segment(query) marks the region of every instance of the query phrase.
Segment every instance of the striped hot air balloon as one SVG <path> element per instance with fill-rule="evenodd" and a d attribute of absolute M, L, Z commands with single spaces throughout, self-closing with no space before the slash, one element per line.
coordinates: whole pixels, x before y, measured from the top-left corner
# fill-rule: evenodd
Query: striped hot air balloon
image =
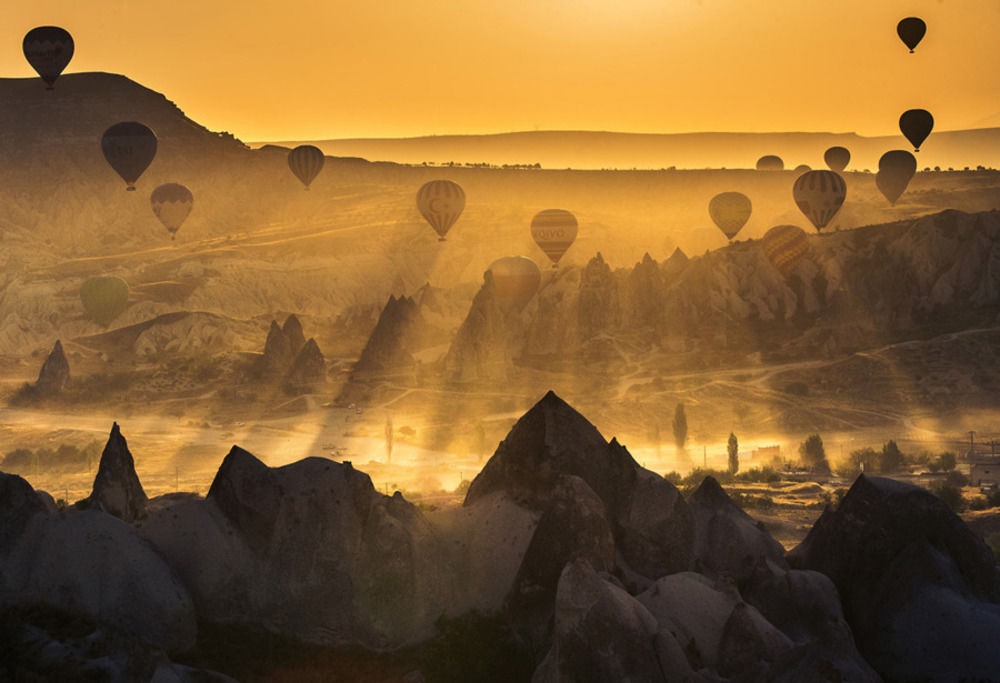
<path fill-rule="evenodd" d="M 23 40 L 23 51 L 27 60 L 47 85 L 47 89 L 52 90 L 56 80 L 69 63 L 74 53 L 74 42 L 70 34 L 62 28 L 51 26 L 35 27 L 26 34 Z"/>
<path fill-rule="evenodd" d="M 309 190 L 310 185 L 322 169 L 325 162 L 325 156 L 320 149 L 312 145 L 300 145 L 289 152 L 288 159 L 288 164 L 292 172 L 304 185 L 306 190 Z"/>
<path fill-rule="evenodd" d="M 531 223 L 531 234 L 536 243 L 545 253 L 552 262 L 553 268 L 557 268 L 560 259 L 576 239 L 578 232 L 578 224 L 576 218 L 571 212 L 560 209 L 547 209 L 536 214 Z"/>
<path fill-rule="evenodd" d="M 751 215 L 752 207 L 750 199 L 744 194 L 737 192 L 725 192 L 717 195 L 710 200 L 708 209 L 712 220 L 728 239 L 732 240 L 745 224 Z"/>
<path fill-rule="evenodd" d="M 109 164 L 126 183 L 128 191 L 134 191 L 136 182 L 154 159 L 157 151 L 157 138 L 151 129 L 141 123 L 135 122 L 120 122 L 105 130 L 101 141 L 102 151 Z"/>
<path fill-rule="evenodd" d="M 193 205 L 193 195 L 187 187 L 176 183 L 170 183 L 158 186 L 152 193 L 150 197 L 151 206 L 154 213 L 171 235 L 171 239 L 175 239 L 176 233 L 191 212 Z"/>
<path fill-rule="evenodd" d="M 782 159 L 775 155 L 767 155 L 760 158 L 756 163 L 756 170 L 773 171 L 780 171 L 784 169 L 784 163 Z"/>
<path fill-rule="evenodd" d="M 458 219 L 464 209 L 466 200 L 465 193 L 459 185 L 449 180 L 435 180 L 425 183 L 418 192 L 416 199 L 419 211 L 439 236 L 439 241 L 445 241 L 446 234 Z"/>
<path fill-rule="evenodd" d="M 792 272 L 808 251 L 808 242 L 806 233 L 798 227 L 793 225 L 780 225 L 772 228 L 765 234 L 762 240 L 762 247 L 768 259 L 781 274 L 786 277 Z"/>
<path fill-rule="evenodd" d="M 533 260 L 519 256 L 501 258 L 491 264 L 489 269 L 493 282 L 494 296 L 502 308 L 515 310 L 519 311 L 525 307 L 538 290 L 541 282 L 541 271 Z"/>
<path fill-rule="evenodd" d="M 846 185 L 844 181 L 837 173 L 827 170 L 814 170 L 797 177 L 793 187 L 793 199 L 800 209 L 819 231 L 826 227 L 840 209 L 846 197 Z"/>

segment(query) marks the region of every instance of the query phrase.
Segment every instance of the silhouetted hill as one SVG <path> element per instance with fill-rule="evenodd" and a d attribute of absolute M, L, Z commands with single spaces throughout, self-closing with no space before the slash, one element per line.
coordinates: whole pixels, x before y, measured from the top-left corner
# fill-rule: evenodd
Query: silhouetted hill
<path fill-rule="evenodd" d="M 164 96 L 121 75 L 100 72 L 67 74 L 59 78 L 59 87 L 51 91 L 39 86 L 38 78 L 16 79 L 0 79 L 0 143 L 8 154 L 30 154 L 34 145 L 57 145 L 64 150 L 79 146 L 85 147 L 88 152 L 99 151 L 100 137 L 108 127 L 120 121 L 139 121 L 151 128 L 157 135 L 159 143 L 158 154 L 172 155 L 197 149 L 203 153 L 238 153 L 246 150 L 246 146 L 230 134 L 213 132 L 188 118 L 178 106 Z"/>
<path fill-rule="evenodd" d="M 617 169 L 704 168 L 754 168 L 757 159 L 766 154 L 778 154 L 788 170 L 803 163 L 815 168 L 826 168 L 822 155 L 830 146 L 844 146 L 852 152 L 849 170 L 876 169 L 879 156 L 891 149 L 910 149 L 902 135 L 867 137 L 852 133 L 803 132 L 773 133 L 748 133 L 726 132 L 666 134 L 627 133 L 590 131 L 530 131 L 483 135 L 447 135 L 394 139 L 338 139 L 314 141 L 325 153 L 340 156 L 350 155 L 402 163 L 441 163 L 541 164 L 543 168 Z M 933 132 L 918 156 L 919 166 L 1000 166 L 1000 127 L 972 130 Z"/>

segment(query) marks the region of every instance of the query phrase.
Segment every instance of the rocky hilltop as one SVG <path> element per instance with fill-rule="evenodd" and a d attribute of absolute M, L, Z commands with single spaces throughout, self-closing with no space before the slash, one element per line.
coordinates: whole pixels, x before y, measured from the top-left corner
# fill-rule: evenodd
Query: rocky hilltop
<path fill-rule="evenodd" d="M 347 463 L 313 457 L 276 469 L 236 445 L 227 454 L 206 497 L 176 493 L 146 501 L 121 430 L 113 427 L 90 498 L 62 511 L 18 476 L 0 474 L 0 605 L 6 616 L 4 636 L 22 647 L 15 664 L 19 672 L 57 672 L 72 678 L 92 666 L 109 672 L 169 670 L 180 680 L 219 680 L 171 662 L 202 641 L 197 624 L 267 633 L 324 647 L 359 645 L 374 651 L 440 647 L 441 627 L 485 618 L 509 635 L 476 645 L 510 665 L 515 680 L 671 681 L 910 680 L 937 678 L 989 679 L 1000 666 L 988 636 L 1000 626 L 1000 573 L 989 549 L 939 501 L 921 488 L 860 476 L 837 509 L 828 508 L 801 546 L 786 554 L 765 528 L 740 509 L 712 477 L 686 499 L 665 479 L 640 467 L 617 440 L 607 441 L 583 416 L 550 391 L 518 421 L 471 485 L 462 507 L 432 512 L 374 490 L 370 477 Z M 91 648 L 84 656 L 75 637 L 38 621 L 37 604 L 89 625 Z M 49 644 L 44 654 L 28 642 Z M 103 651 L 100 665 L 86 662 Z"/>
<path fill-rule="evenodd" d="M 809 251 L 786 278 L 769 261 L 758 240 L 749 239 L 690 260 L 680 250 L 660 264 L 647 254 L 635 267 L 612 270 L 599 253 L 580 270 L 567 268 L 544 280 L 535 300 L 516 321 L 502 321 L 488 313 L 489 285 L 483 286 L 451 348 L 445 374 L 470 379 L 497 380 L 504 362 L 547 368 L 569 366 L 617 371 L 625 360 L 619 348 L 677 352 L 701 348 L 707 353 L 763 354 L 769 358 L 828 358 L 899 341 L 997 324 L 997 307 L 1000 302 L 1000 212 L 971 214 L 947 211 L 909 221 L 808 237 Z M 494 362 L 483 363 L 485 353 L 496 355 Z"/>

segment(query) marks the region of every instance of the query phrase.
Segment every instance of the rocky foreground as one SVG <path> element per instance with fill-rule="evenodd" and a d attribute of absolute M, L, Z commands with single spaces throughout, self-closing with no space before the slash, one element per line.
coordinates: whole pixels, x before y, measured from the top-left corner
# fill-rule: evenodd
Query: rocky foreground
<path fill-rule="evenodd" d="M 351 463 L 312 458 L 272 469 L 236 445 L 223 462 L 206 497 L 178 493 L 147 500 L 124 438 L 114 425 L 90 497 L 64 509 L 19 477 L 0 473 L 0 671 L 10 679 L 207 681 L 231 678 L 177 663 L 199 645 L 199 625 L 222 625 L 323 647 L 357 646 L 386 654 L 425 646 L 449 619 L 486 614 L 505 628 L 527 681 L 761 681 L 990 680 L 1000 672 L 1000 650 L 992 645 L 1000 627 L 1000 571 L 988 546 L 934 496 L 921 489 L 886 479 L 859 477 L 838 508 L 826 510 L 802 545 L 788 553 L 710 477 L 686 500 L 670 482 L 639 465 L 616 439 L 609 443 L 584 417 L 550 392 L 519 420 L 471 485 L 462 508 L 424 513 L 397 493 L 385 497 Z M 405 680 L 499 680 L 479 671 L 429 666 L 409 670 Z"/>

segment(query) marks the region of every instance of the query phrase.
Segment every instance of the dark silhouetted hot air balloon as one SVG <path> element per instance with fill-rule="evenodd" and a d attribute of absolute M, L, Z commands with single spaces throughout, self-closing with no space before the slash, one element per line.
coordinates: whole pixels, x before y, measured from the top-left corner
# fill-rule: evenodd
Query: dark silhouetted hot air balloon
<path fill-rule="evenodd" d="M 520 311 L 528 303 L 538 290 L 541 280 L 541 274 L 540 270 L 533 260 L 518 256 L 501 258 L 491 264 L 489 270 L 492 276 L 494 289 L 494 296 L 501 307 Z"/>
<path fill-rule="evenodd" d="M 23 51 L 27 60 L 47 85 L 47 89 L 52 90 L 56 80 L 69 63 L 74 53 L 74 42 L 70 34 L 62 28 L 51 26 L 44 26 L 32 29 L 25 36 L 23 42 Z"/>
<path fill-rule="evenodd" d="M 917 168 L 916 158 L 909 152 L 905 150 L 893 150 L 884 154 L 879 161 L 879 168 L 876 178 L 876 186 L 893 206 L 906 189 Z"/>
<path fill-rule="evenodd" d="M 289 151 L 288 164 L 292 172 L 304 185 L 306 190 L 309 190 L 310 185 L 322 169 L 325 162 L 325 156 L 320 149 L 312 145 L 301 145 Z"/>
<path fill-rule="evenodd" d="M 913 146 L 915 152 L 919 152 L 920 145 L 924 142 L 931 132 L 933 128 L 934 122 L 933 116 L 927 111 L 922 109 L 912 109 L 904 112 L 899 119 L 899 126 L 902 133 Z"/>
<path fill-rule="evenodd" d="M 846 196 L 846 185 L 842 178 L 835 172 L 827 170 L 815 170 L 804 174 L 796 179 L 793 188 L 793 199 L 800 209 L 819 231 L 826 226 L 839 210 Z"/>
<path fill-rule="evenodd" d="M 139 122 L 120 122 L 107 129 L 103 134 L 101 144 L 103 153 L 110 166 L 127 182 L 127 191 L 135 191 L 135 183 L 154 159 L 157 149 L 157 139 L 152 130 Z"/>
<path fill-rule="evenodd" d="M 708 209 L 712 220 L 728 239 L 732 240 L 745 224 L 751 215 L 752 207 L 750 199 L 744 194 L 737 192 L 725 192 L 717 195 L 710 200 Z"/>
<path fill-rule="evenodd" d="M 151 206 L 154 213 L 171 235 L 171 239 L 175 239 L 176 233 L 191 212 L 193 205 L 193 195 L 187 187 L 176 183 L 169 183 L 157 187 L 152 193 L 150 197 Z"/>
<path fill-rule="evenodd" d="M 850 153 L 848 149 L 840 146 L 835 146 L 828 149 L 824 154 L 824 161 L 831 170 L 839 173 L 845 169 L 850 160 Z"/>
<path fill-rule="evenodd" d="M 578 224 L 576 218 L 571 212 L 560 209 L 548 209 L 536 214 L 531 223 L 531 234 L 536 243 L 545 253 L 552 262 L 552 267 L 556 268 L 560 259 L 576 239 L 578 231 Z"/>
<path fill-rule="evenodd" d="M 811 167 L 806 164 L 800 164 L 793 169 L 793 172 L 797 175 L 801 175 L 812 170 Z"/>
<path fill-rule="evenodd" d="M 417 207 L 423 216 L 439 236 L 439 241 L 445 241 L 445 236 L 464 210 L 466 200 L 464 191 L 458 184 L 448 180 L 433 180 L 424 184 L 417 193 Z"/>
<path fill-rule="evenodd" d="M 128 303 L 129 291 L 128 284 L 120 278 L 114 277 L 99 276 L 90 278 L 83 283 L 80 290 L 80 296 L 84 309 L 89 317 L 100 325 L 106 327 L 126 309 Z"/>
<path fill-rule="evenodd" d="M 926 32 L 926 24 L 922 19 L 915 17 L 908 17 L 900 21 L 897 26 L 897 33 L 900 38 L 909 49 L 912 54 L 916 46 L 920 43 Z"/>
<path fill-rule="evenodd" d="M 781 274 L 786 277 L 792 272 L 808 251 L 808 242 L 806 233 L 798 227 L 793 225 L 780 225 L 772 228 L 765 234 L 762 240 L 762 247 L 768 259 Z"/>
<path fill-rule="evenodd" d="M 780 171 L 784 169 L 784 163 L 781 158 L 775 155 L 767 155 L 760 158 L 756 163 L 756 170 L 773 171 Z"/>

